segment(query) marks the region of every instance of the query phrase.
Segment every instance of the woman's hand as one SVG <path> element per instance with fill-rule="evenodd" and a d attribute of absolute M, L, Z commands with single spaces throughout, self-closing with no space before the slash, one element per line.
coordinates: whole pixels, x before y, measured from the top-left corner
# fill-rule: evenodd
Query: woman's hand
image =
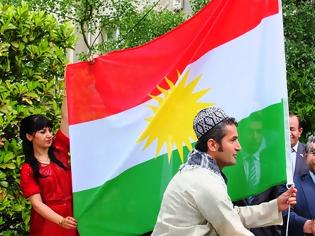
<path fill-rule="evenodd" d="M 60 221 L 59 220 L 59 225 L 64 228 L 69 229 L 73 229 L 77 227 L 77 221 L 72 217 L 68 216 L 64 218 Z"/>
<path fill-rule="evenodd" d="M 49 207 L 45 204 L 43 202 L 40 194 L 38 193 L 29 197 L 29 199 L 34 210 L 39 214 L 46 219 L 59 225 L 64 228 L 68 229 L 72 229 L 77 227 L 77 222 L 74 218 L 69 216 L 65 217 L 63 217 L 54 211 Z"/>

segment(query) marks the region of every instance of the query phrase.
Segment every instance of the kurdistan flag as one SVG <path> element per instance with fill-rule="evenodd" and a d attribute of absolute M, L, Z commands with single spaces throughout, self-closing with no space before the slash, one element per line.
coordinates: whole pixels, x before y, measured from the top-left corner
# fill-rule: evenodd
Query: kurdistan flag
<path fill-rule="evenodd" d="M 207 106 L 218 105 L 239 121 L 239 133 L 242 150 L 238 156 L 237 165 L 224 170 L 228 177 L 228 188 L 232 199 L 240 199 L 259 192 L 286 180 L 285 156 L 288 143 L 287 110 L 287 91 L 286 87 L 281 5 L 277 0 L 213 0 L 205 8 L 192 18 L 172 31 L 140 47 L 110 53 L 96 58 L 93 63 L 85 62 L 68 65 L 66 73 L 70 132 L 75 216 L 78 220 L 80 235 L 139 235 L 151 230 L 155 223 L 163 193 L 168 183 L 196 141 L 192 128 L 192 121 L 197 111 Z"/>

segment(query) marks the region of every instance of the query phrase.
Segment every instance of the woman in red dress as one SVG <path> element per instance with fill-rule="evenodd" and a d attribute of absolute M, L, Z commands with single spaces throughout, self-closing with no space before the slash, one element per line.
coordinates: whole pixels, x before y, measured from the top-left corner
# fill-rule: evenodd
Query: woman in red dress
<path fill-rule="evenodd" d="M 66 107 L 64 102 L 62 110 L 62 117 L 60 129 L 54 139 L 52 133 L 52 124 L 50 120 L 42 115 L 32 115 L 25 118 L 21 121 L 20 132 L 20 136 L 23 142 L 23 151 L 25 155 L 25 163 L 22 164 L 20 180 L 20 186 L 24 196 L 29 199 L 32 206 L 30 226 L 30 236 L 51 235 L 66 236 L 78 235 L 77 228 L 77 223 L 73 216 L 71 174 L 69 159 L 69 150 L 68 127 Z"/>

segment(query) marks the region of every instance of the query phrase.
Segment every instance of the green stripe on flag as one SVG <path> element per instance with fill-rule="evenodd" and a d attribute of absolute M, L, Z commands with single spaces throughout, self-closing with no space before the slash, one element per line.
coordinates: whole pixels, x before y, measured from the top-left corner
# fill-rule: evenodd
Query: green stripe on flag
<path fill-rule="evenodd" d="M 155 223 L 164 191 L 172 176 L 177 172 L 181 162 L 177 151 L 173 151 L 171 162 L 169 162 L 166 154 L 131 168 L 112 180 L 99 187 L 75 193 L 74 194 L 75 215 L 78 220 L 78 226 L 80 235 L 108 235 L 112 236 L 135 235 L 139 235 L 151 230 Z M 187 157 L 188 151 L 185 147 L 184 154 Z"/>
<path fill-rule="evenodd" d="M 131 168 L 112 180 L 99 187 L 74 193 L 75 216 L 78 220 L 78 227 L 81 236 L 105 235 L 116 236 L 138 235 L 150 231 L 154 226 L 164 191 L 168 183 L 172 177 L 177 171 L 181 163 L 177 151 L 174 151 L 170 163 L 166 154 Z M 238 156 L 237 165 L 225 169 L 224 171 L 228 178 L 228 186 L 230 195 L 232 199 L 240 199 L 262 191 L 271 186 L 284 182 L 286 178 L 285 165 L 285 161 L 283 109 L 283 103 L 278 103 L 270 106 L 262 110 L 253 113 L 247 118 L 240 121 L 238 128 L 242 150 Z M 261 159 L 261 178 L 256 186 L 250 186 L 246 178 L 244 167 L 244 159 L 248 152 L 255 152 L 255 147 L 260 151 Z M 265 140 L 263 145 L 256 144 L 260 140 Z M 187 156 L 188 151 L 185 147 L 184 155 Z M 261 120 L 258 125 L 254 122 Z"/>
<path fill-rule="evenodd" d="M 224 172 L 228 177 L 228 186 L 229 194 L 233 200 L 238 200 L 262 192 L 272 186 L 282 183 L 286 180 L 285 140 L 284 113 L 283 103 L 278 103 L 265 108 L 257 112 L 253 113 L 247 118 L 242 120 L 239 124 L 238 130 L 239 132 L 239 138 L 242 148 L 237 157 L 237 165 L 225 168 Z M 259 172 L 258 183 L 253 183 L 248 173 L 248 165 L 253 166 L 253 159 L 259 155 L 259 164 L 256 168 L 256 173 Z M 258 142 L 262 140 L 262 144 Z"/>

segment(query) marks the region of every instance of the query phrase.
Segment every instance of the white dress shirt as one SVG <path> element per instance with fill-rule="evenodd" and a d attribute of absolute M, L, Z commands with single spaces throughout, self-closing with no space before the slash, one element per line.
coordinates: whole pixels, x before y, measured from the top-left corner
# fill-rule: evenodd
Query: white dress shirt
<path fill-rule="evenodd" d="M 294 175 L 296 163 L 296 160 L 297 150 L 299 142 L 297 142 L 295 146 L 292 148 L 291 149 L 291 153 L 292 169 L 292 174 Z"/>

